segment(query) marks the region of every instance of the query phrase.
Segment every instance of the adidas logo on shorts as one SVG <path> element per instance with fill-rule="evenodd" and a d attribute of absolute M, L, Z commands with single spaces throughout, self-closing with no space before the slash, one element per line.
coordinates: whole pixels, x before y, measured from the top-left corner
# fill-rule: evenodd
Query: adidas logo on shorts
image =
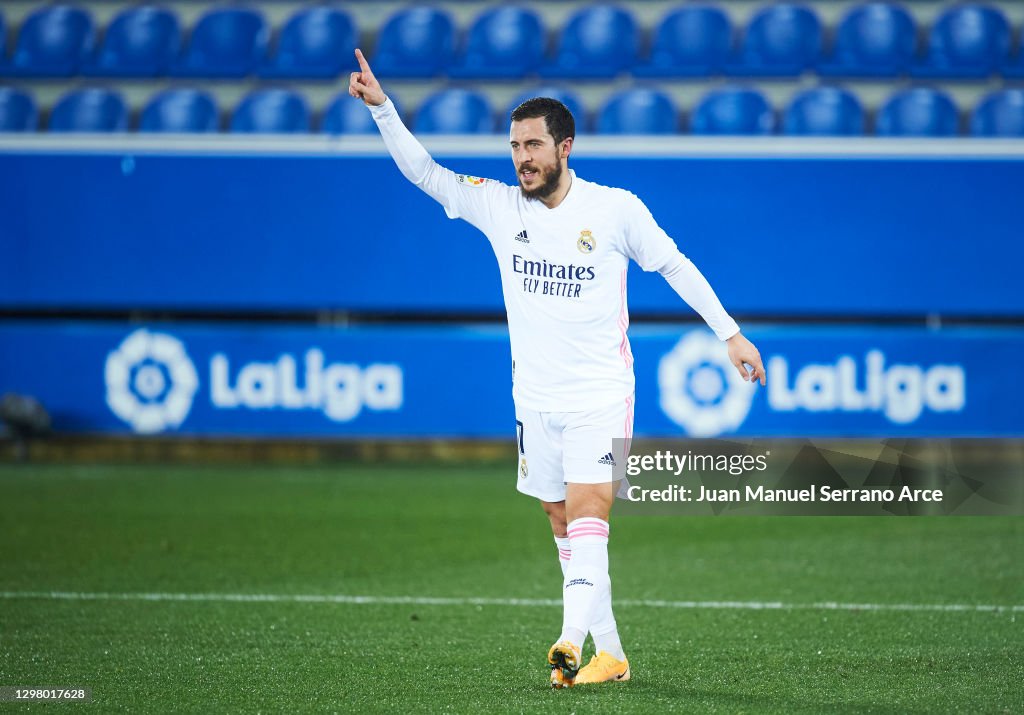
<path fill-rule="evenodd" d="M 523 230 L 514 237 L 516 241 L 525 243 L 529 243 L 529 239 L 526 230 Z"/>
<path fill-rule="evenodd" d="M 616 463 L 611 452 L 608 452 L 605 456 L 598 460 L 598 463 L 604 465 L 616 466 Z"/>

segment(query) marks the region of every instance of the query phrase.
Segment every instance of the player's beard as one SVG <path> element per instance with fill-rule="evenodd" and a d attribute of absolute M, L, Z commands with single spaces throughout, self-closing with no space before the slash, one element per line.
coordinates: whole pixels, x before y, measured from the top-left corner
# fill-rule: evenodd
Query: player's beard
<path fill-rule="evenodd" d="M 530 189 L 525 188 L 522 183 L 521 174 L 519 180 L 520 188 L 523 196 L 528 199 L 544 199 L 551 195 L 558 187 L 562 174 L 562 166 L 560 162 L 556 162 L 550 170 L 533 164 L 518 167 L 520 172 L 524 168 L 530 168 L 536 170 L 540 175 L 542 179 L 541 183 L 534 188 Z"/>

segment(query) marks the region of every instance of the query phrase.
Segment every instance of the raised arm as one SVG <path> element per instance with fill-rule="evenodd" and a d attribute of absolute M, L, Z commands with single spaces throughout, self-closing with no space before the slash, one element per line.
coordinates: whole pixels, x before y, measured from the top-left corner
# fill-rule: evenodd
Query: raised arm
<path fill-rule="evenodd" d="M 351 73 L 349 92 L 354 98 L 362 99 L 369 106 L 381 106 L 387 99 L 379 83 L 373 74 L 371 69 L 361 50 L 357 48 L 354 54 L 362 71 Z"/>
<path fill-rule="evenodd" d="M 351 73 L 349 91 L 350 95 L 363 101 L 368 107 L 381 132 L 384 142 L 402 173 L 408 180 L 426 190 L 424 183 L 435 163 L 428 153 L 403 124 L 393 104 L 388 99 L 360 49 L 355 49 L 355 55 L 362 71 Z M 440 200 L 438 196 L 433 197 Z"/>
<path fill-rule="evenodd" d="M 410 181 L 444 206 L 449 218 L 463 218 L 479 227 L 487 211 L 485 191 L 480 190 L 480 183 L 467 182 L 467 177 L 455 173 L 437 164 L 422 145 L 405 126 L 393 104 L 387 97 L 360 49 L 355 49 L 355 55 L 361 68 L 360 72 L 352 72 L 350 78 L 349 95 L 362 100 L 368 107 L 380 131 L 385 145 L 403 175 Z"/>

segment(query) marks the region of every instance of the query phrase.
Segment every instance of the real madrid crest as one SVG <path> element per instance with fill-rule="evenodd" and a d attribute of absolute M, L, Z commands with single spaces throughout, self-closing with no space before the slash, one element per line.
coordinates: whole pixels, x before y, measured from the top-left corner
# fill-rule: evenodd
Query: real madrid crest
<path fill-rule="evenodd" d="M 581 253 L 588 254 L 593 252 L 596 246 L 596 242 L 590 230 L 583 230 L 578 238 L 577 245 L 578 249 Z"/>
<path fill-rule="evenodd" d="M 528 476 L 528 472 L 527 463 L 525 459 L 526 458 L 522 458 L 520 462 L 520 478 L 524 479 Z"/>

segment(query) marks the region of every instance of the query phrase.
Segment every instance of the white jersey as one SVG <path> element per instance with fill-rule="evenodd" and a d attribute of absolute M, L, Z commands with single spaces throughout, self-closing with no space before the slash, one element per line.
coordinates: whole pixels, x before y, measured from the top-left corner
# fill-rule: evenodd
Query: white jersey
<path fill-rule="evenodd" d="M 486 234 L 498 261 L 510 335 L 513 366 L 513 395 L 517 404 L 539 412 L 564 412 L 590 410 L 623 400 L 634 392 L 633 360 L 628 338 L 627 269 L 630 258 L 647 271 L 660 271 L 724 340 L 739 331 L 699 272 L 679 251 L 672 239 L 659 227 L 641 200 L 627 191 L 586 181 L 571 173 L 572 183 L 565 198 L 555 209 L 523 196 L 520 189 L 494 180 L 456 174 L 436 164 L 402 124 L 390 101 L 371 109 L 387 145 L 404 175 L 442 204 L 450 218 L 462 218 Z"/>

